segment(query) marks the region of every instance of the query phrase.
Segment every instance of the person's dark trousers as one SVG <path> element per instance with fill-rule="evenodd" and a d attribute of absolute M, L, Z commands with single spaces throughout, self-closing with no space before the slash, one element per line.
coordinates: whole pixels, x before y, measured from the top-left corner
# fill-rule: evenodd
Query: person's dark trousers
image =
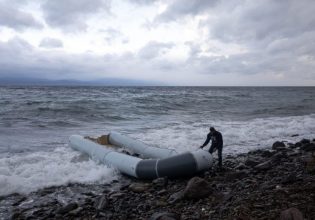
<path fill-rule="evenodd" d="M 223 146 L 221 145 L 217 146 L 219 145 L 211 145 L 210 150 L 209 148 L 209 152 L 211 155 L 216 148 L 218 151 L 218 160 L 219 160 L 218 164 L 221 169 L 222 167 L 222 154 Z"/>

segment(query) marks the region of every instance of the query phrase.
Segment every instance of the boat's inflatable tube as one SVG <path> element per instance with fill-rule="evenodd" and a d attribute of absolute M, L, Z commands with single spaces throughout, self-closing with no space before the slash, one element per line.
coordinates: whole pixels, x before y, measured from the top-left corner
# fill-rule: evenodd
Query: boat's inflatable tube
<path fill-rule="evenodd" d="M 87 154 L 91 157 L 103 163 L 114 167 L 123 173 L 137 178 L 146 179 L 153 179 L 166 176 L 172 178 L 186 176 L 190 176 L 200 171 L 208 169 L 212 164 L 212 156 L 206 151 L 200 149 L 193 152 L 187 152 L 180 154 L 161 159 L 142 159 L 114 151 L 107 148 L 83 137 L 78 135 L 72 135 L 69 139 L 69 143 L 71 147 Z"/>
<path fill-rule="evenodd" d="M 127 148 L 131 150 L 135 153 L 139 154 L 146 158 L 165 158 L 179 154 L 174 150 L 172 149 L 165 149 L 156 147 L 152 147 L 147 145 L 142 142 L 129 138 L 128 136 L 122 135 L 116 132 L 111 132 L 108 136 L 108 140 L 110 144 L 124 148 Z"/>

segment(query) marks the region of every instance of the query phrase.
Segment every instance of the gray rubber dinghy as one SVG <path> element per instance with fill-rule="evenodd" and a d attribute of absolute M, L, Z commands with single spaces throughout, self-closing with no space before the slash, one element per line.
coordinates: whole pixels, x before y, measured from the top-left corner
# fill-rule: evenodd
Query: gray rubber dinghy
<path fill-rule="evenodd" d="M 72 135 L 69 139 L 69 145 L 74 149 L 87 154 L 93 159 L 117 169 L 122 173 L 141 179 L 154 179 L 160 177 L 165 177 L 174 178 L 187 176 L 191 176 L 198 172 L 208 169 L 212 166 L 212 156 L 207 151 L 200 149 L 190 152 L 178 153 L 174 150 L 149 146 L 142 142 L 112 131 L 110 134 L 102 136 L 103 139 L 94 139 L 85 137 L 78 135 Z M 136 154 L 140 155 L 140 157 L 132 156 L 121 152 L 117 152 L 114 148 L 109 146 L 113 146 L 129 150 Z"/>

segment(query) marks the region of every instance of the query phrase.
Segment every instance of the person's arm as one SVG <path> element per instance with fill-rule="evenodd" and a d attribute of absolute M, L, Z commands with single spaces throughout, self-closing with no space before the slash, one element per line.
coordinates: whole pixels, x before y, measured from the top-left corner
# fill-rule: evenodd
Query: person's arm
<path fill-rule="evenodd" d="M 203 145 L 199 147 L 202 148 L 204 147 L 210 142 L 211 138 L 210 132 L 207 136 L 207 138 Z"/>

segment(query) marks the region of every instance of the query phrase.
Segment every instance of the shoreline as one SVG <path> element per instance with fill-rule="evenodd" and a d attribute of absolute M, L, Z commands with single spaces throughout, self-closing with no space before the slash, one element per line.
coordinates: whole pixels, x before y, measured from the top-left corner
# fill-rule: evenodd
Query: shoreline
<path fill-rule="evenodd" d="M 3 204 L 8 206 L 7 210 L 0 210 L 0 218 L 9 219 L 91 219 L 205 219 L 279 219 L 289 213 L 294 213 L 307 219 L 312 219 L 315 215 L 315 156 L 315 142 L 304 139 L 294 144 L 279 142 L 275 142 L 270 149 L 257 150 L 234 156 L 226 156 L 223 162 L 224 170 L 218 171 L 215 165 L 210 170 L 189 178 L 172 180 L 164 178 L 159 178 L 152 181 L 143 181 L 125 177 L 120 178 L 120 181 L 114 181 L 110 184 L 70 184 L 63 186 L 49 187 L 26 195 L 14 194 L 0 197 L 1 209 Z"/>

